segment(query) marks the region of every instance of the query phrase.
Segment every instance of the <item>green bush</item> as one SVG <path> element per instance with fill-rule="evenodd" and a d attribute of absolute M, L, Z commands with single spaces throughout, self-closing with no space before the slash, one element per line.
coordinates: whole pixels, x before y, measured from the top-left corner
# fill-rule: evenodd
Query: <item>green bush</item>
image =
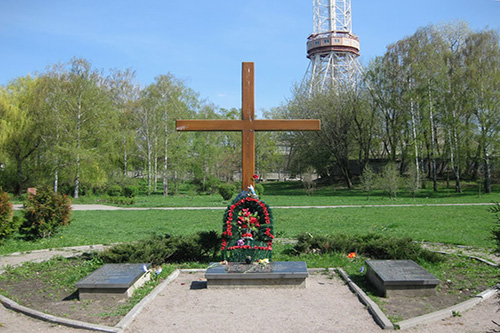
<path fill-rule="evenodd" d="M 223 200 L 227 200 L 226 201 L 230 200 L 236 191 L 236 187 L 232 184 L 226 183 L 219 185 L 218 190 L 219 194 L 222 196 Z"/>
<path fill-rule="evenodd" d="M 110 186 L 107 192 L 108 195 L 112 197 L 122 196 L 122 188 L 118 185 L 113 185 L 111 186 Z"/>
<path fill-rule="evenodd" d="M 414 242 L 409 238 L 398 238 L 376 234 L 356 235 L 347 235 L 343 234 L 329 235 L 312 235 L 309 233 L 303 233 L 298 236 L 298 243 L 292 248 L 292 253 L 298 254 L 303 253 L 348 253 L 353 252 L 374 259 L 390 259 L 395 260 L 402 259 L 418 261 L 422 260 L 430 262 L 438 262 L 442 260 L 440 255 L 422 248 L 420 244 Z"/>
<path fill-rule="evenodd" d="M 255 191 L 260 198 L 264 193 L 264 186 L 261 184 L 255 184 Z"/>
<path fill-rule="evenodd" d="M 0 239 L 5 238 L 14 232 L 18 230 L 18 222 L 17 224 L 18 219 L 14 218 L 14 211 L 12 203 L 10 202 L 10 198 L 7 192 L 3 192 L 2 188 L 0 186 Z"/>
<path fill-rule="evenodd" d="M 209 232 L 200 232 L 194 235 L 186 236 L 173 236 L 169 235 L 159 236 L 158 235 L 132 243 L 125 243 L 116 245 L 104 251 L 99 255 L 102 260 L 107 263 L 151 263 L 156 266 L 165 263 L 194 262 L 194 261 L 203 262 L 213 261 L 216 257 L 220 249 L 221 239 L 214 230 Z"/>
<path fill-rule="evenodd" d="M 196 185 L 198 193 L 199 192 L 204 192 L 209 194 L 213 194 L 216 193 L 220 184 L 220 180 L 217 178 L 212 176 L 208 176 L 204 179 L 200 178 L 196 178 L 193 183 Z"/>
<path fill-rule="evenodd" d="M 117 196 L 106 196 L 104 200 L 108 203 L 118 205 L 131 205 L 135 204 L 135 197 L 131 197 Z"/>
<path fill-rule="evenodd" d="M 494 206 L 490 208 L 490 212 L 494 214 L 495 214 L 497 220 L 495 224 L 495 228 L 492 231 L 492 237 L 496 244 L 496 249 L 497 253 L 500 253 L 500 217 L 498 213 L 500 213 L 500 204 L 496 202 Z"/>
<path fill-rule="evenodd" d="M 132 185 L 128 185 L 123 188 L 123 192 L 124 196 L 128 198 L 132 198 L 136 197 L 139 193 L 139 188 L 136 186 Z"/>
<path fill-rule="evenodd" d="M 49 237 L 56 232 L 59 227 L 70 224 L 71 200 L 66 196 L 58 194 L 54 194 L 53 191 L 47 188 L 37 189 L 37 195 L 28 195 L 27 201 L 25 203 L 24 220 L 19 231 L 29 238 L 44 238 Z"/>

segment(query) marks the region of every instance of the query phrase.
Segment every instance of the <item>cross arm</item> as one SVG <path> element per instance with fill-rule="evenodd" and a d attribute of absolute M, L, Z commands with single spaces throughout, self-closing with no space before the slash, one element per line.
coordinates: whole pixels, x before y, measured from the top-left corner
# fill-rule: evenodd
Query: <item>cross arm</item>
<path fill-rule="evenodd" d="M 321 125 L 319 120 L 312 120 L 308 119 L 304 120 L 291 120 L 287 119 L 265 120 L 209 120 L 204 119 L 200 120 L 176 120 L 176 129 L 179 131 L 240 131 L 244 130 L 265 131 L 315 131 L 320 130 Z"/>

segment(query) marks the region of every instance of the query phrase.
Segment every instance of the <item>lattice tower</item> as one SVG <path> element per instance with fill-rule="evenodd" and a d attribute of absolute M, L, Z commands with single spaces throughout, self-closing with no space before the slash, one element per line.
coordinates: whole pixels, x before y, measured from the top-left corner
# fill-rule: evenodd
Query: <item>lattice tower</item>
<path fill-rule="evenodd" d="M 311 59 L 305 76 L 303 82 L 309 90 L 309 94 L 319 90 L 323 90 L 335 86 L 339 86 L 351 88 L 355 87 L 361 76 L 361 66 L 358 60 L 360 53 L 360 45 L 358 37 L 352 33 L 351 5 L 351 0 L 313 0 L 313 33 L 307 38 L 307 57 Z"/>

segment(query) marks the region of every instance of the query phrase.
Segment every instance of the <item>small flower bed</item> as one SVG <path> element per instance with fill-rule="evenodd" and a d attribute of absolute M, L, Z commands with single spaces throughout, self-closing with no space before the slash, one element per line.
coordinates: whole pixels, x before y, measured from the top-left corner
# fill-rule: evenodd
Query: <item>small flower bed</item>
<path fill-rule="evenodd" d="M 262 201 L 253 196 L 248 192 L 244 191 L 229 205 L 225 212 L 223 221 L 222 245 L 222 249 L 224 260 L 241 262 L 250 260 L 251 262 L 261 259 L 272 259 L 272 244 L 274 237 L 273 231 L 272 214 L 269 206 Z"/>

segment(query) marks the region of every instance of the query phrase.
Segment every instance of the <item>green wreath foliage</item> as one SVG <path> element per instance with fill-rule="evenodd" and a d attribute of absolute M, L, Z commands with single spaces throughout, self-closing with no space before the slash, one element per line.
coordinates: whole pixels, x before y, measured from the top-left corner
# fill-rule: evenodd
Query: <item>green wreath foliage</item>
<path fill-rule="evenodd" d="M 272 259 L 272 244 L 274 237 L 272 212 L 268 205 L 262 201 L 256 198 L 251 196 L 249 192 L 244 191 L 238 195 L 226 209 L 223 220 L 222 249 L 224 260 L 235 262 L 254 261 L 261 259 Z M 247 215 L 247 221 L 253 220 L 252 223 L 241 222 L 245 219 Z"/>

